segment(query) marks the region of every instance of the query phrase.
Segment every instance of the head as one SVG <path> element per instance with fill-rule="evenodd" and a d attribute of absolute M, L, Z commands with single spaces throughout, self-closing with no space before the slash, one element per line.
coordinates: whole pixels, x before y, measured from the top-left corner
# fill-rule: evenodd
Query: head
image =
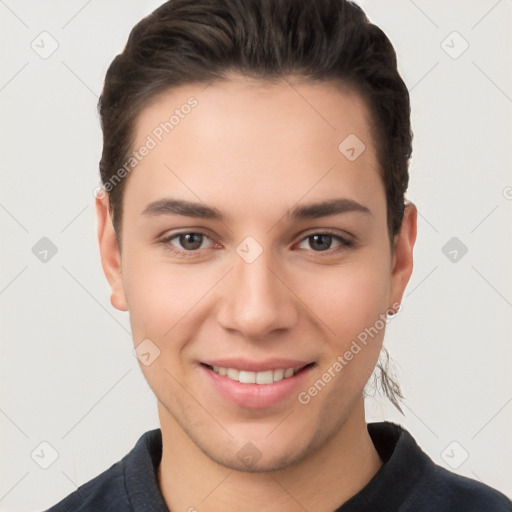
<path fill-rule="evenodd" d="M 112 288 L 112 304 L 119 309 L 129 311 L 135 345 L 151 347 L 151 365 L 140 365 L 158 400 L 161 413 L 177 424 L 206 455 L 233 468 L 243 464 L 235 454 L 249 440 L 261 448 L 261 469 L 277 468 L 305 456 L 339 431 L 362 402 L 363 390 L 378 361 L 385 333 L 385 313 L 397 309 L 411 272 L 416 223 L 414 206 L 405 202 L 411 146 L 409 93 L 397 70 L 395 51 L 387 38 L 355 4 L 341 0 L 172 0 L 134 26 L 124 51 L 114 59 L 107 73 L 99 104 L 104 140 L 100 169 L 106 196 L 97 199 L 100 245 L 104 269 Z M 229 399 L 217 389 L 219 377 L 211 367 L 249 363 L 277 367 L 290 363 L 298 373 L 295 392 L 274 403 L 239 393 Z M 384 388 L 395 403 L 398 389 L 383 373 Z M 271 435 L 267 435 L 287 413 L 290 417 Z"/>

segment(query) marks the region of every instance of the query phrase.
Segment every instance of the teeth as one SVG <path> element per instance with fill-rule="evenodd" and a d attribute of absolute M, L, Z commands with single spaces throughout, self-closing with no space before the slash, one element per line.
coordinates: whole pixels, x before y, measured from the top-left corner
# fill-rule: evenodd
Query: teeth
<path fill-rule="evenodd" d="M 238 380 L 242 383 L 251 384 L 255 384 L 256 382 L 256 374 L 255 372 L 245 371 L 240 371 L 239 374 L 239 378 Z"/>
<path fill-rule="evenodd" d="M 255 374 L 255 383 L 260 384 L 270 384 L 275 381 L 274 380 L 274 372 L 271 370 L 267 370 L 269 371 L 264 371 L 256 373 Z"/>
<path fill-rule="evenodd" d="M 280 369 L 276 370 L 274 370 L 273 374 L 273 378 L 274 382 L 281 380 L 284 378 L 284 370 Z"/>
<path fill-rule="evenodd" d="M 239 381 L 239 374 L 240 374 L 239 370 L 231 368 L 228 368 L 227 371 L 227 377 L 233 380 Z"/>
<path fill-rule="evenodd" d="M 259 384 L 261 385 L 270 384 L 293 376 L 295 372 L 293 368 L 270 370 L 256 372 L 213 366 L 212 368 L 214 372 L 245 384 Z"/>

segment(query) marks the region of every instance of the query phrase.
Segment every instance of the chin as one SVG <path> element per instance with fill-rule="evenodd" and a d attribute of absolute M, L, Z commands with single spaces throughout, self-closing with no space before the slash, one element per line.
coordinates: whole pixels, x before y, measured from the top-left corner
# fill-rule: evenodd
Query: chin
<path fill-rule="evenodd" d="M 283 470 L 288 468 L 300 462 L 305 456 L 303 450 L 297 451 L 296 449 L 292 452 L 283 452 L 279 454 L 271 454 L 265 453 L 266 450 L 261 451 L 255 447 L 252 443 L 246 443 L 242 448 L 228 455 L 225 453 L 214 453 L 202 450 L 207 456 L 218 464 L 234 471 L 249 473 L 265 473 Z"/>

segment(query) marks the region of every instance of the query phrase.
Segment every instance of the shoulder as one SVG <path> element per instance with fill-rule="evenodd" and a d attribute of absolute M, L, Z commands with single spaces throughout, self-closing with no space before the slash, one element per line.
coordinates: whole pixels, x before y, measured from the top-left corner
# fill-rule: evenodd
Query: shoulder
<path fill-rule="evenodd" d="M 368 424 L 368 430 L 384 464 L 374 480 L 366 489 L 364 494 L 365 500 L 371 499 L 373 503 L 386 502 L 389 510 L 398 510 L 402 512 L 512 512 L 512 501 L 499 491 L 478 481 L 454 473 L 434 463 L 420 447 L 408 431 L 401 426 L 390 422 Z"/>
<path fill-rule="evenodd" d="M 426 512 L 448 510 L 452 512 L 512 512 L 512 501 L 506 496 L 497 490 L 487 485 L 473 479 L 456 474 L 434 463 L 421 449 L 409 433 L 399 426 L 401 444 L 409 454 L 414 454 L 412 459 L 422 463 L 421 478 L 417 479 L 403 507 L 404 511 Z"/>
<path fill-rule="evenodd" d="M 119 461 L 102 473 L 81 486 L 58 503 L 45 512 L 65 512 L 106 511 L 132 511 L 125 489 L 123 463 Z"/>
<path fill-rule="evenodd" d="M 480 482 L 451 472 L 439 466 L 432 463 L 430 474 L 416 490 L 410 502 L 410 507 L 405 510 L 415 510 L 436 511 L 443 510 L 471 512 L 512 512 L 512 501 L 502 493 L 491 487 Z M 417 506 L 421 503 L 423 508 Z"/>
<path fill-rule="evenodd" d="M 161 432 L 159 428 L 143 434 L 129 453 L 102 473 L 84 484 L 45 512 L 130 512 L 141 509 L 139 505 L 143 503 L 142 509 L 146 510 L 145 505 L 154 506 L 151 510 L 165 510 L 155 475 L 155 468 L 159 463 L 161 455 Z"/>

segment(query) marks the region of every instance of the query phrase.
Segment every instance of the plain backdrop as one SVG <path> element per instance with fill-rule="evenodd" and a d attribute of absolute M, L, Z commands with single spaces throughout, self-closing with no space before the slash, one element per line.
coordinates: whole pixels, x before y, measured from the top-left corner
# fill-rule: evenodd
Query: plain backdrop
<path fill-rule="evenodd" d="M 2 233 L 0 276 L 1 337 L 0 356 L 0 510 L 21 512 L 45 509 L 127 454 L 142 433 L 158 426 L 155 401 L 134 358 L 128 315 L 112 308 L 97 249 L 93 191 L 97 185 L 101 138 L 96 105 L 108 64 L 122 49 L 132 26 L 162 2 L 145 0 L 96 0 L 26 1 L 2 0 L 0 4 L 1 30 L 1 163 L 0 218 Z M 508 55 L 512 46 L 512 1 L 368 0 L 360 2 L 370 18 L 386 32 L 396 48 L 400 71 L 411 93 L 415 139 L 408 198 L 417 204 L 420 213 L 414 272 L 404 298 L 402 312 L 389 324 L 385 342 L 395 362 L 396 372 L 406 397 L 403 417 L 378 395 L 368 400 L 368 421 L 391 420 L 404 424 L 434 461 L 458 473 L 482 481 L 512 496 L 512 388 L 511 384 L 512 272 L 512 154 L 512 73 Z"/>

